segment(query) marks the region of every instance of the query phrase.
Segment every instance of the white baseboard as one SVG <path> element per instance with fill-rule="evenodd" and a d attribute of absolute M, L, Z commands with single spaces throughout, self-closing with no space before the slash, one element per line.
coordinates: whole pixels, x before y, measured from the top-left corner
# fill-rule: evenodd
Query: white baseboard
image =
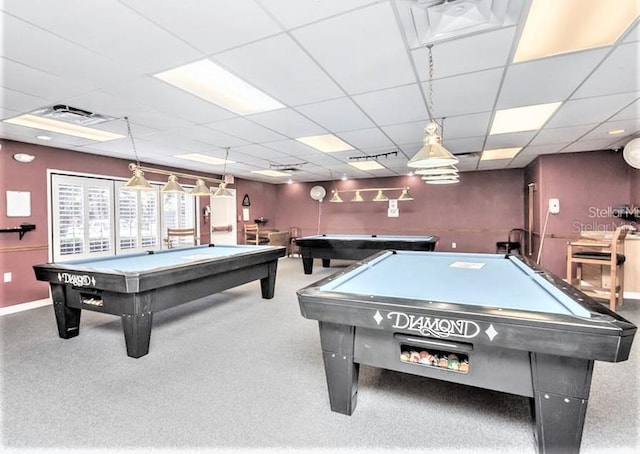
<path fill-rule="evenodd" d="M 23 311 L 33 309 L 52 304 L 51 299 L 48 298 L 40 300 L 17 304 L 5 307 L 0 307 L 0 316 L 7 315 Z"/>
<path fill-rule="evenodd" d="M 635 292 L 625 291 L 623 294 L 624 299 L 627 299 L 640 300 L 640 292 Z"/>

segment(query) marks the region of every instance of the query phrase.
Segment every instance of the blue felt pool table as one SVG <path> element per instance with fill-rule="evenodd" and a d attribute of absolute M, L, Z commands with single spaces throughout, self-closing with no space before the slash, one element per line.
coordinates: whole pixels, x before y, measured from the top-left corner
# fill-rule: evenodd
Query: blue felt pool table
<path fill-rule="evenodd" d="M 263 298 L 271 299 L 274 295 L 278 259 L 286 254 L 285 247 L 237 245 L 205 245 L 193 247 L 178 248 L 150 253 L 141 253 L 36 265 L 34 269 L 37 280 L 49 281 L 59 336 L 65 339 L 77 336 L 79 332 L 81 309 L 121 316 L 128 357 L 138 358 L 147 354 L 149 350 L 153 313 L 259 279 Z"/>
<path fill-rule="evenodd" d="M 322 259 L 323 267 L 329 268 L 331 259 L 360 260 L 381 251 L 390 249 L 399 250 L 434 251 L 440 237 L 432 235 L 383 235 L 371 234 L 367 235 L 357 234 L 320 234 L 295 239 L 295 243 L 299 247 L 305 274 L 312 274 L 314 257 Z"/>
<path fill-rule="evenodd" d="M 618 362 L 627 360 L 636 330 L 634 325 L 524 257 L 506 255 L 402 251 L 383 251 L 297 292 L 301 315 L 318 321 L 331 410 L 351 416 L 357 403 L 359 365 L 362 364 L 529 397 L 536 425 L 536 436 L 540 452 L 578 452 L 588 400 L 594 361 Z"/>

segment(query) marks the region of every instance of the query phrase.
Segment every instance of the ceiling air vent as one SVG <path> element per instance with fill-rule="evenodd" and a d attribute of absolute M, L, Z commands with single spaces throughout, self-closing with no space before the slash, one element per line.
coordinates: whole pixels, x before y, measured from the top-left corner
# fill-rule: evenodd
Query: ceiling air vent
<path fill-rule="evenodd" d="M 408 9 L 407 13 L 403 13 L 405 28 L 408 34 L 409 41 L 418 46 L 428 45 L 440 41 L 500 28 L 515 24 L 523 4 L 522 0 L 401 0 L 401 6 Z"/>
<path fill-rule="evenodd" d="M 45 118 L 61 121 L 78 125 L 87 126 L 94 125 L 109 121 L 115 120 L 117 118 L 95 113 L 67 105 L 59 104 L 43 108 L 32 112 L 32 114 Z"/>

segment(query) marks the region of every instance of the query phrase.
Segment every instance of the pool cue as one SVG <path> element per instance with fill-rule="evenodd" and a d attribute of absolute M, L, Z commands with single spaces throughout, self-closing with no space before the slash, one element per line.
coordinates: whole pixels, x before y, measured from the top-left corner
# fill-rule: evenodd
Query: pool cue
<path fill-rule="evenodd" d="M 550 213 L 549 209 L 547 209 L 546 217 L 545 220 L 542 233 L 540 244 L 540 249 L 539 247 L 536 263 L 540 265 L 540 262 L 541 254 L 545 237 L 546 233 L 547 225 Z"/>

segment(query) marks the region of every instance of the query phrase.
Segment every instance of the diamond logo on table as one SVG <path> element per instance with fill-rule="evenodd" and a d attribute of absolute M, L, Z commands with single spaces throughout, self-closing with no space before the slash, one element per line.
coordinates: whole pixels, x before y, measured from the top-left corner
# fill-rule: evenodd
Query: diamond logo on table
<path fill-rule="evenodd" d="M 487 330 L 485 332 L 491 341 L 493 341 L 493 340 L 498 333 L 495 329 L 492 324 L 491 324 Z"/>
<path fill-rule="evenodd" d="M 93 276 L 85 275 L 77 275 L 68 273 L 58 273 L 58 280 L 63 283 L 73 285 L 79 287 L 92 285 L 95 286 L 96 282 L 95 278 Z"/>
<path fill-rule="evenodd" d="M 472 338 L 477 336 L 480 332 L 480 328 L 477 323 L 469 320 L 458 319 L 436 318 L 411 314 L 407 314 L 403 312 L 393 311 L 388 313 L 386 318 L 392 321 L 392 328 L 397 329 L 401 329 L 419 332 L 422 336 L 430 336 L 440 338 L 446 338 L 451 336 L 465 338 Z M 373 318 L 380 325 L 383 317 L 377 310 Z"/>

